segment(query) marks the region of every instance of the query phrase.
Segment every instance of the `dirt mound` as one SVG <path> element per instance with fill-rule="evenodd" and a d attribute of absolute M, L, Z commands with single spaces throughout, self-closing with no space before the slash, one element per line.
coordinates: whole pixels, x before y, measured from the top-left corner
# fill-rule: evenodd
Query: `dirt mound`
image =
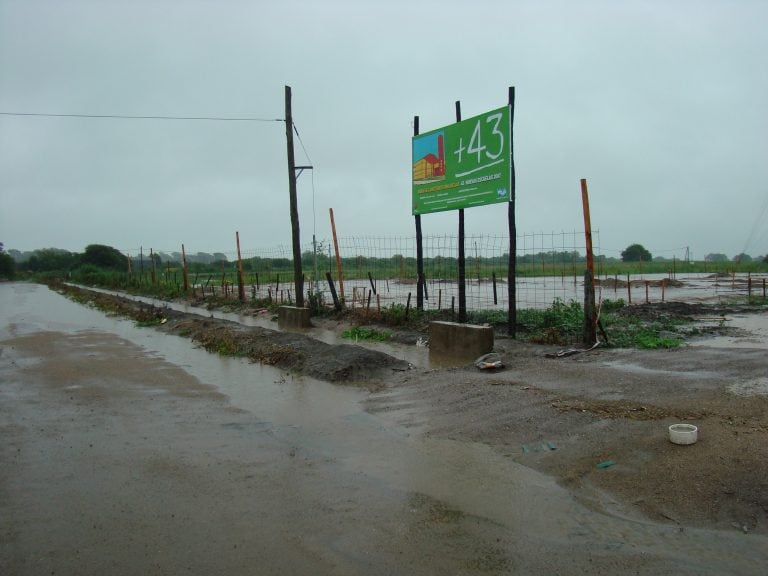
<path fill-rule="evenodd" d="M 225 355 L 246 357 L 254 361 L 330 382 L 370 382 L 381 376 L 382 371 L 408 369 L 407 363 L 383 353 L 348 344 L 331 345 L 297 333 L 282 332 L 256 327 L 247 327 L 224 320 L 199 318 L 174 313 L 177 317 L 168 321 L 160 327 L 163 331 L 192 339 L 209 351 Z"/>
<path fill-rule="evenodd" d="M 63 286 L 58 289 L 77 301 L 113 314 L 133 318 L 139 325 L 153 326 L 167 333 L 189 338 L 209 351 L 223 355 L 243 357 L 284 370 L 335 383 L 359 383 L 374 388 L 379 385 L 370 385 L 392 370 L 407 370 L 408 364 L 384 353 L 349 344 L 331 345 L 299 333 L 283 332 L 256 327 L 248 327 L 229 321 L 182 313 L 168 308 L 162 308 L 121 297 L 84 290 L 70 286 Z"/>
<path fill-rule="evenodd" d="M 629 285 L 634 287 L 647 285 L 651 287 L 663 287 L 677 288 L 685 286 L 685 283 L 679 280 L 664 278 L 665 279 L 646 280 L 638 279 L 629 281 Z M 616 277 L 612 278 L 596 278 L 594 281 L 595 286 L 599 286 L 616 289 L 619 288 L 627 288 L 628 282 L 626 281 Z"/>

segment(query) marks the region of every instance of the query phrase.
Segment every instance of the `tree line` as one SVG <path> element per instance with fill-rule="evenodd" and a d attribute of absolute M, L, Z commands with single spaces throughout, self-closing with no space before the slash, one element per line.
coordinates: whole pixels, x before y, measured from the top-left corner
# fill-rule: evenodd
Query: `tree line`
<path fill-rule="evenodd" d="M 163 267 L 181 267 L 183 258 L 180 252 L 164 253 L 149 252 L 130 257 L 109 246 L 98 244 L 88 245 L 82 254 L 56 248 L 46 248 L 23 253 L 16 250 L 5 250 L 0 242 L 0 277 L 13 278 L 17 272 L 70 274 L 76 271 L 102 270 L 138 273 L 152 269 L 159 270 Z M 373 269 L 391 277 L 410 275 L 416 264 L 415 257 L 396 254 L 388 257 L 349 256 L 341 258 L 342 268 L 352 274 L 363 275 Z M 569 266 L 583 265 L 586 259 L 579 251 L 544 251 L 517 256 L 517 266 Z M 188 270 L 193 273 L 216 273 L 234 269 L 237 262 L 229 261 L 225 253 L 198 253 L 186 255 Z M 292 272 L 292 259 L 285 257 L 255 257 L 242 259 L 244 270 L 252 272 Z M 634 243 L 621 252 L 621 258 L 599 257 L 603 264 L 662 262 L 672 260 L 653 256 L 642 244 Z M 334 271 L 336 264 L 335 258 L 325 251 L 305 251 L 302 255 L 302 266 L 308 271 Z M 452 256 L 425 257 L 425 267 L 433 275 L 454 275 L 458 267 L 457 257 Z M 470 255 L 466 258 L 467 266 L 505 272 L 509 256 L 505 254 L 488 257 Z M 713 253 L 705 256 L 705 262 L 720 263 L 730 262 L 745 263 L 760 261 L 768 263 L 768 256 L 755 258 L 742 253 L 729 260 L 725 254 Z"/>

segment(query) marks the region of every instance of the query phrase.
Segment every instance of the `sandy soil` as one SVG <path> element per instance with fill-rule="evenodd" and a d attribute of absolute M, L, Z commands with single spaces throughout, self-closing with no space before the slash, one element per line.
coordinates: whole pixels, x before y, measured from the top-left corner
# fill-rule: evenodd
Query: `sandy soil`
<path fill-rule="evenodd" d="M 402 413 L 401 423 L 420 426 L 427 434 L 485 442 L 521 463 L 554 476 L 590 506 L 612 513 L 686 525 L 768 533 L 768 356 L 764 350 L 725 350 L 696 347 L 663 351 L 601 350 L 562 359 L 547 359 L 544 348 L 507 341 L 497 343 L 506 369 L 494 374 L 467 368 L 409 373 L 394 380 L 385 391 L 368 400 L 369 410 Z M 693 446 L 677 446 L 668 441 L 668 425 L 683 422 L 699 426 L 699 441 Z M 608 461 L 616 462 L 608 468 L 597 468 L 597 464 Z"/>

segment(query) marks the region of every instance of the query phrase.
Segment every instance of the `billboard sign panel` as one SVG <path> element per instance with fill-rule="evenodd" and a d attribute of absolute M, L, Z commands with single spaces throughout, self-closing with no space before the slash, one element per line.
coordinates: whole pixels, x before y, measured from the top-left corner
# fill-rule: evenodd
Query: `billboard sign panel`
<path fill-rule="evenodd" d="M 510 201 L 511 197 L 511 129 L 510 106 L 500 108 L 412 138 L 412 214 L 416 215 Z"/>

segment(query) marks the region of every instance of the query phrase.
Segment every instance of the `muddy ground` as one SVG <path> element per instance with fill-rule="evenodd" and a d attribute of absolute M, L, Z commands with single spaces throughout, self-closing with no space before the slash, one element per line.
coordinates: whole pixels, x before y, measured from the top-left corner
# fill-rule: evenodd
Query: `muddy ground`
<path fill-rule="evenodd" d="M 90 294 L 89 302 L 155 325 L 157 329 L 192 339 L 211 351 L 238 355 L 331 382 L 366 387 L 372 392 L 365 403 L 368 411 L 387 414 L 429 437 L 485 443 L 515 461 L 552 476 L 587 505 L 612 514 L 688 526 L 768 534 L 768 355 L 765 348 L 720 348 L 686 345 L 669 350 L 600 349 L 565 357 L 550 357 L 562 348 L 527 344 L 497 335 L 495 348 L 506 368 L 496 371 L 480 371 L 471 365 L 436 369 L 416 368 L 383 353 L 356 346 L 324 344 L 304 334 L 278 332 L 141 305 L 114 297 Z M 676 312 L 681 315 L 726 315 L 733 310 L 671 303 L 658 306 L 634 306 L 635 313 L 645 317 Z M 681 421 L 699 426 L 699 441 L 693 446 L 679 446 L 668 442 L 668 426 Z M 327 329 L 340 331 L 349 324 L 336 320 L 313 320 Z M 417 334 L 401 333 L 395 339 L 413 346 Z"/>

